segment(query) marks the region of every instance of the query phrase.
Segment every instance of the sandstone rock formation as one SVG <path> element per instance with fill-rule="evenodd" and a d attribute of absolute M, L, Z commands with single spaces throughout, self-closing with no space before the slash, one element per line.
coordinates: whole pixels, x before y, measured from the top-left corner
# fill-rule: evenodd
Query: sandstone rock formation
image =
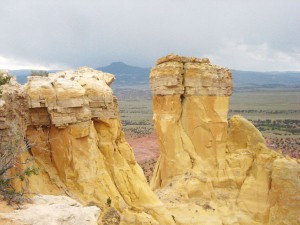
<path fill-rule="evenodd" d="M 160 155 L 152 179 L 150 188 L 141 169 L 136 161 L 131 148 L 126 141 L 121 126 L 117 99 L 109 86 L 115 80 L 113 75 L 87 68 L 80 68 L 76 71 L 64 71 L 44 77 L 37 76 L 29 78 L 25 87 L 18 84 L 13 80 L 2 88 L 2 97 L 0 101 L 0 132 L 1 144 L 14 144 L 25 151 L 18 157 L 16 165 L 8 172 L 15 174 L 29 166 L 38 168 L 40 174 L 12 184 L 19 190 L 24 190 L 32 194 L 62 195 L 71 197 L 84 205 L 97 206 L 102 209 L 97 224 L 156 224 L 167 225 L 171 224 L 198 225 L 248 225 L 299 224 L 300 168 L 299 162 L 267 148 L 263 137 L 253 124 L 240 116 L 233 116 L 228 124 L 227 118 L 229 98 L 233 91 L 233 84 L 230 70 L 213 65 L 208 60 L 174 55 L 169 55 L 158 60 L 150 75 L 150 81 L 153 94 L 153 104 L 155 129 L 160 147 Z M 4 153 L 1 148 L 0 155 Z"/>
<path fill-rule="evenodd" d="M 76 71 L 64 71 L 44 77 L 37 76 L 29 77 L 25 87 L 18 87 L 19 92 L 13 93 L 8 92 L 13 87 L 13 83 L 4 88 L 3 97 L 5 102 L 1 103 L 1 114 L 3 123 L 7 125 L 2 133 L 7 132 L 16 119 L 20 122 L 17 126 L 29 144 L 29 150 L 19 157 L 19 161 L 28 163 L 24 164 L 17 164 L 11 172 L 16 174 L 25 167 L 31 166 L 39 168 L 39 174 L 28 178 L 25 182 L 15 182 L 14 186 L 18 189 L 24 189 L 30 193 L 35 193 L 57 195 L 67 195 L 79 201 L 83 204 L 93 204 L 103 208 L 99 224 L 108 224 L 104 221 L 118 221 L 122 224 L 174 224 L 172 217 L 148 185 L 141 168 L 137 164 L 131 148 L 126 142 L 121 127 L 117 100 L 109 86 L 114 79 L 113 75 L 87 68 L 80 68 Z M 9 111 L 20 112 L 19 100 L 26 103 L 22 108 L 24 115 L 14 114 L 14 118 L 10 118 Z M 18 102 L 6 101 L 9 95 L 19 99 Z M 27 161 L 33 155 L 35 161 Z"/>
<path fill-rule="evenodd" d="M 151 182 L 151 186 L 173 215 L 176 215 L 176 224 L 296 224 L 300 223 L 298 216 L 300 205 L 297 199 L 300 195 L 299 164 L 293 159 L 285 158 L 280 154 L 268 149 L 260 132 L 248 121 L 240 116 L 235 116 L 230 119 L 229 130 L 227 118 L 229 98 L 233 90 L 232 76 L 230 70 L 213 65 L 206 59 L 200 59 L 175 55 L 169 55 L 158 60 L 156 65 L 150 73 L 150 81 L 153 97 L 154 124 L 160 147 L 160 155 Z"/>

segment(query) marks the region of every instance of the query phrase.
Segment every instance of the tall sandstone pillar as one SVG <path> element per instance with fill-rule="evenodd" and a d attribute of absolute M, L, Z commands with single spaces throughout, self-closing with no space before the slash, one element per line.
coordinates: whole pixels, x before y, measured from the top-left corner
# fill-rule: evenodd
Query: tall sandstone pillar
<path fill-rule="evenodd" d="M 229 97 L 232 93 L 233 85 L 231 73 L 229 69 L 224 68 L 212 65 L 207 58 L 201 59 L 190 57 L 183 57 L 176 55 L 169 55 L 158 60 L 156 67 L 153 68 L 150 74 L 150 82 L 153 95 L 153 103 L 154 123 L 161 151 L 159 159 L 152 182 L 152 188 L 164 186 L 169 178 L 185 173 L 188 169 L 196 166 L 195 161 L 200 161 L 209 173 L 217 173 L 216 168 L 220 169 L 225 168 L 225 154 L 228 124 L 227 119 Z"/>

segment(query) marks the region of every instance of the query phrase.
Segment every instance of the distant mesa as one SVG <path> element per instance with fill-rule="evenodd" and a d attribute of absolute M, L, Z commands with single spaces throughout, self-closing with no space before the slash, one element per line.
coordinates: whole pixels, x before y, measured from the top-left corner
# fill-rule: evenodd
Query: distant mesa
<path fill-rule="evenodd" d="M 235 87 L 260 87 L 264 88 L 281 87 L 300 87 L 300 71 L 266 72 L 246 71 L 236 70 L 232 70 L 232 75 L 235 82 Z M 107 66 L 98 67 L 95 69 L 105 72 L 111 73 L 115 75 L 116 79 L 114 83 L 114 87 L 122 87 L 122 85 L 131 86 L 141 85 L 149 86 L 149 82 L 148 77 L 151 69 L 135 66 L 129 65 L 123 62 L 114 62 Z M 31 74 L 31 70 L 10 70 L 9 72 L 17 77 L 18 82 L 22 84 L 26 83 L 27 77 Z M 58 72 L 53 70 L 47 72 Z"/>
<path fill-rule="evenodd" d="M 102 67 L 96 68 L 96 69 L 104 72 L 115 73 L 120 74 L 118 73 L 125 74 L 131 74 L 144 76 L 142 75 L 148 75 L 150 71 L 150 68 L 145 68 L 134 66 L 129 65 L 124 63 L 125 62 L 114 62 L 110 64 L 110 65 Z"/>
<path fill-rule="evenodd" d="M 148 77 L 150 72 L 150 68 L 145 68 L 133 66 L 126 64 L 123 62 L 114 62 L 109 65 L 104 67 L 100 67 L 96 69 L 98 70 L 110 73 L 115 74 L 116 78 L 116 82 L 114 82 L 114 86 L 121 87 L 125 85 L 130 86 L 143 85 L 149 88 Z"/>

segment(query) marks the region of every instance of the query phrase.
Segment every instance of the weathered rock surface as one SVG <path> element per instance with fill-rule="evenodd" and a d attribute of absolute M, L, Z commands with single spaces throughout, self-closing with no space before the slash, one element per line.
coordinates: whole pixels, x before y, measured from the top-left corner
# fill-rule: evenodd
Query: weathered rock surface
<path fill-rule="evenodd" d="M 64 71 L 44 77 L 35 76 L 29 78 L 25 87 L 20 87 L 23 95 L 14 94 L 28 105 L 24 107 L 25 114 L 17 117 L 21 121 L 23 134 L 26 138 L 29 151 L 24 152 L 19 158 L 22 163 L 32 156 L 34 160 L 25 164 L 17 164 L 10 173 L 17 173 L 25 167 L 31 166 L 39 168 L 39 175 L 27 178 L 25 182 L 15 181 L 14 186 L 18 189 L 24 189 L 30 193 L 35 193 L 57 195 L 67 195 L 79 201 L 83 204 L 91 204 L 99 206 L 104 209 L 99 220 L 99 224 L 108 224 L 104 221 L 115 221 L 117 218 L 111 218 L 111 208 L 114 208 L 114 215 L 118 215 L 121 224 L 174 224 L 173 219 L 161 202 L 148 185 L 141 168 L 136 161 L 132 149 L 125 140 L 119 117 L 119 110 L 117 100 L 109 86 L 114 79 L 113 75 L 87 68 L 80 68 L 76 71 Z M 6 103 L 1 103 L 3 112 L 10 110 L 20 110 L 17 103 L 9 103 L 3 98 Z M 14 121 L 3 114 L 5 124 L 14 124 Z M 8 91 L 4 91 L 4 96 L 11 95 Z"/>
<path fill-rule="evenodd" d="M 30 204 L 23 205 L 21 209 L 15 211 L 10 213 L 0 213 L 1 216 L 12 221 L 26 225 L 26 224 L 37 225 L 43 225 L 48 224 L 55 225 L 59 225 L 63 224 L 68 225 L 96 225 L 101 211 L 98 207 L 94 206 L 88 206 L 84 207 L 78 202 L 66 196 L 39 195 L 32 198 Z"/>
<path fill-rule="evenodd" d="M 14 174 L 28 166 L 39 167 L 39 175 L 29 177 L 24 181 L 15 181 L 13 185 L 18 189 L 23 189 L 30 193 L 34 193 L 69 196 L 84 205 L 97 206 L 101 208 L 100 217 L 96 219 L 98 224 L 156 224 L 167 225 L 171 224 L 248 225 L 299 224 L 300 168 L 299 162 L 267 148 L 261 133 L 248 121 L 240 116 L 233 116 L 228 124 L 227 118 L 229 98 L 233 91 L 233 84 L 230 70 L 213 65 L 206 59 L 169 55 L 158 60 L 157 65 L 150 74 L 150 81 L 153 92 L 153 103 L 155 130 L 159 141 L 160 155 L 155 169 L 150 188 L 142 171 L 136 161 L 131 148 L 126 141 L 121 127 L 117 100 L 109 86 L 114 79 L 113 75 L 86 68 L 80 68 L 76 71 L 64 71 L 44 77 L 30 77 L 25 87 L 18 84 L 13 80 L 3 87 L 3 95 L 0 101 L 0 130 L 1 146 L 18 136 L 25 137 L 25 143 L 22 137 L 12 142 L 27 150 L 19 156 L 18 162 L 28 162 L 25 164 L 17 164 L 9 173 Z M 95 215 L 95 208 L 88 212 Z M 27 160 L 34 156 L 34 161 Z"/>
<path fill-rule="evenodd" d="M 76 72 L 66 71 L 55 74 L 51 74 L 46 77 L 30 77 L 26 85 L 26 91 L 28 98 L 30 113 L 29 112 L 30 118 L 29 125 L 53 125 L 57 127 L 64 127 L 71 124 L 88 121 L 99 118 L 103 119 L 108 118 L 117 118 L 119 112 L 117 109 L 117 101 L 109 86 L 115 78 L 112 74 L 104 73 L 88 68 L 81 68 Z"/>
<path fill-rule="evenodd" d="M 235 116 L 230 119 L 229 130 L 227 120 L 229 97 L 233 91 L 233 85 L 231 73 L 228 69 L 219 67 L 211 64 L 208 59 L 199 59 L 174 55 L 169 55 L 157 60 L 157 66 L 153 68 L 150 74 L 150 82 L 153 94 L 153 118 L 160 148 L 160 155 L 150 184 L 175 218 L 177 224 L 299 224 L 300 192 L 299 164 L 295 159 L 285 158 L 280 154 L 268 149 L 260 132 L 248 121 L 240 116 Z"/>

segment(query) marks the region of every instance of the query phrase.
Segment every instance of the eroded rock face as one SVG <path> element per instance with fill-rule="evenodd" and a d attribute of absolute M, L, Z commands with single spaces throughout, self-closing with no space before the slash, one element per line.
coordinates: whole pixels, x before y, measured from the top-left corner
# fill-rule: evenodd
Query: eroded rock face
<path fill-rule="evenodd" d="M 295 200 L 300 193 L 298 172 L 300 165 L 294 159 L 284 158 L 281 154 L 268 149 L 260 132 L 248 121 L 240 116 L 235 116 L 230 119 L 229 130 L 227 119 L 229 98 L 233 90 L 233 85 L 231 73 L 228 69 L 219 67 L 211 64 L 208 59 L 200 59 L 175 55 L 169 55 L 158 60 L 156 65 L 150 73 L 150 82 L 153 95 L 153 118 L 156 132 L 160 147 L 160 155 L 152 178 L 151 185 L 166 206 L 176 218 L 176 222 L 182 224 L 298 224 L 297 217 L 299 213 L 300 203 Z M 287 199 L 286 203 L 283 199 Z"/>
<path fill-rule="evenodd" d="M 153 182 L 154 187 L 164 186 L 168 178 L 185 172 L 187 168 L 192 168 L 195 160 L 203 160 L 203 163 L 207 164 L 207 170 L 213 170 L 224 158 L 226 144 L 227 130 L 227 117 L 229 98 L 233 90 L 233 85 L 231 72 L 227 69 L 212 65 L 208 59 L 200 59 L 189 57 L 183 57 L 175 55 L 169 55 L 158 60 L 157 66 L 152 69 L 150 76 L 150 82 L 153 93 L 153 106 L 155 127 L 157 135 L 161 145 L 160 168 L 155 175 L 156 177 Z M 175 158 L 170 161 L 170 157 Z"/>
<path fill-rule="evenodd" d="M 25 182 L 14 182 L 15 187 L 19 189 L 23 188 L 31 193 L 36 193 L 56 195 L 68 195 L 84 204 L 93 204 L 103 208 L 99 224 L 116 219 L 111 217 L 111 208 L 119 215 L 118 224 L 174 224 L 173 219 L 161 202 L 148 185 L 141 168 L 136 161 L 131 148 L 125 140 L 119 117 L 119 110 L 117 100 L 109 86 L 114 79 L 113 75 L 87 68 L 80 68 L 76 71 L 64 71 L 44 77 L 35 76 L 29 78 L 24 90 L 22 98 L 27 104 L 25 116 L 17 117 L 25 123 L 24 135 L 29 144 L 29 150 L 21 155 L 19 161 L 25 161 L 30 155 L 34 156 L 34 161 L 16 167 L 10 172 L 15 173 L 27 166 L 39 167 L 39 175 L 28 177 Z M 16 107 L 5 102 L 7 109 Z"/>
<path fill-rule="evenodd" d="M 201 59 L 169 55 L 158 60 L 157 65 L 150 74 L 150 81 L 153 92 L 153 104 L 155 128 L 160 147 L 160 154 L 151 183 L 152 191 L 148 185 L 141 169 L 136 161 L 132 150 L 126 141 L 122 132 L 117 101 L 109 86 L 114 79 L 113 75 L 86 68 L 80 68 L 76 71 L 66 71 L 44 77 L 30 77 L 25 87 L 19 85 L 13 80 L 3 90 L 3 94 L 0 104 L 0 130 L 1 144 L 10 139 L 13 129 L 19 131 L 24 137 L 28 150 L 19 157 L 18 161 L 24 162 L 33 155 L 34 161 L 18 165 L 9 172 L 16 174 L 26 166 L 39 167 L 39 174 L 28 178 L 23 182 L 15 182 L 14 186 L 18 189 L 22 188 L 33 193 L 57 195 L 67 195 L 85 205 L 93 205 L 101 207 L 101 213 L 97 224 L 196 224 L 257 225 L 290 224 L 299 224 L 300 168 L 299 163 L 267 148 L 260 132 L 248 121 L 240 116 L 233 116 L 228 124 L 227 118 L 229 98 L 233 89 L 232 77 L 229 70 L 211 64 L 208 59 Z"/>

